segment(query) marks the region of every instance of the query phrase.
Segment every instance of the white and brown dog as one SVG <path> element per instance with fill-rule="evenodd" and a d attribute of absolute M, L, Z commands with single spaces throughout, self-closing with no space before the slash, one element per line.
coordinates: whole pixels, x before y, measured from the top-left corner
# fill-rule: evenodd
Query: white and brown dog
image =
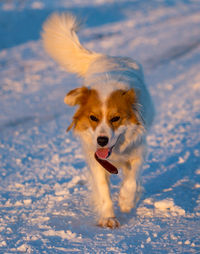
<path fill-rule="evenodd" d="M 68 129 L 74 128 L 75 134 L 80 137 L 92 175 L 94 199 L 99 217 L 99 226 L 114 228 L 119 227 L 119 223 L 115 216 L 109 189 L 109 177 L 111 173 L 118 173 L 117 167 L 123 170 L 123 181 L 119 195 L 119 205 L 122 212 L 129 212 L 136 204 L 141 189 L 138 178 L 145 154 L 145 139 L 146 133 L 152 122 L 154 113 L 153 106 L 150 96 L 145 86 L 141 66 L 130 58 L 118 57 L 113 57 L 89 51 L 81 45 L 76 33 L 78 29 L 79 25 L 75 17 L 70 14 L 53 14 L 44 25 L 42 34 L 44 47 L 51 57 L 64 67 L 67 71 L 75 73 L 84 78 L 84 82 L 82 87 L 74 89 L 67 94 L 64 100 L 67 105 L 74 106 L 78 105 L 78 108 Z"/>

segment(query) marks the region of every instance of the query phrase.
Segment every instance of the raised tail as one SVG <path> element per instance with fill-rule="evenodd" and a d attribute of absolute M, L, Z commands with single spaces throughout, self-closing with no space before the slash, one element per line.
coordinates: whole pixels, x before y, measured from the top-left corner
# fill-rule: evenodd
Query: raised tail
<path fill-rule="evenodd" d="M 88 50 L 81 45 L 79 41 L 78 37 L 76 33 L 78 31 L 80 24 L 77 20 L 72 14 L 67 13 L 59 14 L 55 13 L 44 23 L 43 28 L 42 36 L 44 47 L 48 54 L 56 61 L 68 71 L 79 75 L 84 77 L 91 63 L 99 57 L 102 55 Z"/>

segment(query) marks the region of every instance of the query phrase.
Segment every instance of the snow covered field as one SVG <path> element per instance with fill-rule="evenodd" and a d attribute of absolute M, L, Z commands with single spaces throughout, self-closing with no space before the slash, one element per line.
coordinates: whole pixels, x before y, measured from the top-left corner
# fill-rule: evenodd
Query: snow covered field
<path fill-rule="evenodd" d="M 129 0 L 125 1 L 119 0 L 63 0 L 51 1 L 1 0 L 0 5 L 0 253 L 145 253 L 200 253 L 200 247 L 200 0 Z M 43 50 L 40 38 L 41 25 L 49 14 L 56 10 L 73 12 L 87 21 L 79 37 L 87 48 L 113 55 L 121 55 L 133 57 L 143 65 L 146 81 L 153 97 L 157 113 L 154 125 L 148 138 L 149 154 L 144 166 L 143 177 L 144 192 L 138 205 L 130 214 L 122 214 L 117 206 L 117 192 L 119 187 L 121 174 L 111 177 L 112 193 L 121 227 L 116 230 L 103 229 L 95 226 L 95 217 L 91 208 L 87 183 L 87 167 L 78 142 L 71 133 L 65 133 L 74 111 L 63 103 L 64 95 L 71 89 L 80 85 L 81 81 L 74 76 L 67 73 L 52 61 Z"/>

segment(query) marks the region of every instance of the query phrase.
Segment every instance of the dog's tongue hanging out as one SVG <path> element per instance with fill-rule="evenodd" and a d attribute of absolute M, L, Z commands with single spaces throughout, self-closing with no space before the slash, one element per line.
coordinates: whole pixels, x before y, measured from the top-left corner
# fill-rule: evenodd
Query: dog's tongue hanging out
<path fill-rule="evenodd" d="M 114 174 L 118 174 L 118 171 L 116 167 L 111 164 L 111 163 L 106 160 L 106 158 L 108 158 L 111 152 L 111 149 L 107 148 L 98 148 L 95 154 L 95 158 L 109 173 Z"/>
<path fill-rule="evenodd" d="M 98 157 L 98 158 L 102 159 L 106 159 L 110 154 L 110 149 L 108 148 L 99 148 L 98 150 L 97 148 L 96 154 Z"/>

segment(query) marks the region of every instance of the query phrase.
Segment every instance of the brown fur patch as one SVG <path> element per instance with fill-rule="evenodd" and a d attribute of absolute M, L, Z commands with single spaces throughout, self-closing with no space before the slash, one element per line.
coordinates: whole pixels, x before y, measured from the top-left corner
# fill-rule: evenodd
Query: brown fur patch
<path fill-rule="evenodd" d="M 64 101 L 67 104 L 71 106 L 73 106 L 79 104 L 84 104 L 86 101 L 89 95 L 90 90 L 86 87 L 82 86 L 84 87 L 77 88 L 72 90 L 65 96 Z"/>
<path fill-rule="evenodd" d="M 68 128 L 67 131 L 74 127 L 75 130 L 79 131 L 83 131 L 91 127 L 94 131 L 102 120 L 103 116 L 102 107 L 102 103 L 96 90 L 92 89 L 91 90 L 85 87 L 81 87 L 83 88 L 78 88 L 70 91 L 66 97 L 70 97 L 73 96 L 73 99 L 69 98 L 71 103 L 72 99 L 74 105 L 79 105 L 78 111 L 74 114 L 72 122 Z M 109 97 L 106 102 L 106 109 L 107 107 L 106 116 L 107 122 L 114 131 L 122 125 L 126 125 L 130 123 L 139 124 L 139 122 L 133 109 L 133 104 L 136 103 L 136 96 L 134 91 L 135 90 L 131 89 L 127 91 L 123 90 L 117 90 L 112 93 Z"/>
<path fill-rule="evenodd" d="M 129 123 L 139 124 L 139 122 L 134 112 L 133 108 L 133 104 L 136 103 L 136 97 L 135 93 L 133 89 L 131 89 L 127 91 L 123 90 L 118 90 L 113 92 L 109 97 L 106 103 L 107 109 L 107 121 L 111 128 L 115 130 L 116 129 L 121 125 L 126 125 Z"/>
<path fill-rule="evenodd" d="M 93 89 L 89 90 L 88 88 L 87 93 L 85 89 L 84 88 L 82 95 L 79 95 L 79 98 L 77 102 L 80 106 L 73 118 L 73 123 L 69 126 L 68 130 L 70 130 L 74 125 L 74 129 L 78 131 L 83 131 L 91 127 L 94 130 L 102 120 L 102 113 L 101 109 L 102 107 L 102 103 L 99 98 L 97 91 Z M 93 116 L 95 117 L 97 121 L 92 120 L 89 116 Z"/>

